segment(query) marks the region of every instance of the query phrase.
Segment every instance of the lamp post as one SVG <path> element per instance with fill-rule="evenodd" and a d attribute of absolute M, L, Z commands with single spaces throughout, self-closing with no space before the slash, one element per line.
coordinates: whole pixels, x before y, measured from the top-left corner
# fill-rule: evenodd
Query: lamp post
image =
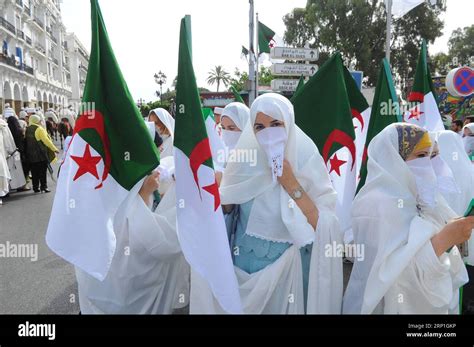
<path fill-rule="evenodd" d="M 156 72 L 154 76 L 155 81 L 160 87 L 160 103 L 162 103 L 162 88 L 163 84 L 165 84 L 167 80 L 167 76 L 160 70 L 157 74 Z"/>

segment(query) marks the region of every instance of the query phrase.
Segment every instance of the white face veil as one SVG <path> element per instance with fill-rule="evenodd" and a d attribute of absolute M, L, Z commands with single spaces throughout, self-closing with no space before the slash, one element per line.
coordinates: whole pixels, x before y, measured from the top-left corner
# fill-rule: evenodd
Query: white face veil
<path fill-rule="evenodd" d="M 245 128 L 235 149 L 244 153 L 252 153 L 256 161 L 238 162 L 230 162 L 225 170 L 220 190 L 221 194 L 221 200 L 224 205 L 233 204 L 241 204 L 254 200 L 247 227 L 246 234 L 272 241 L 295 244 L 300 247 L 310 243 L 314 240 L 314 230 L 308 222 L 306 218 L 279 183 L 273 181 L 271 169 L 268 165 L 266 154 L 261 148 L 256 138 L 253 128 L 257 114 L 260 112 L 284 122 L 287 139 L 285 151 L 285 157 L 289 162 L 298 181 L 316 205 L 320 212 L 325 211 L 335 212 L 336 194 L 332 187 L 326 168 L 317 148 L 310 138 L 295 125 L 294 110 L 289 100 L 279 94 L 269 93 L 256 99 L 251 109 L 250 122 Z"/>
<path fill-rule="evenodd" d="M 436 197 L 436 204 L 433 208 L 421 206 L 417 200 L 417 189 L 415 177 L 401 156 L 399 149 L 399 135 L 397 127 L 410 125 L 405 123 L 396 123 L 388 126 L 371 141 L 368 150 L 368 173 L 366 183 L 357 195 L 353 203 L 352 212 L 354 239 L 356 244 L 364 245 L 364 260 L 355 262 L 344 300 L 344 313 L 372 313 L 389 289 L 412 260 L 416 253 L 455 215 L 438 193 Z"/>

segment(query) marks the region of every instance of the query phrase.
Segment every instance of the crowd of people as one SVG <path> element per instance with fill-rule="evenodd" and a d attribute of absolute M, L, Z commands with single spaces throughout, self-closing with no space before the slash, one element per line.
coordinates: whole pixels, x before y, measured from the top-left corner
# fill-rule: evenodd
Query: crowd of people
<path fill-rule="evenodd" d="M 233 161 L 219 164 L 223 171 L 217 174 L 227 231 L 244 313 L 256 314 L 321 313 L 402 313 L 450 314 L 459 312 L 459 289 L 469 281 L 466 266 L 474 265 L 474 241 L 471 236 L 474 225 L 474 217 L 462 217 L 474 196 L 474 168 L 470 158 L 474 127 L 469 118 L 458 128 L 433 134 L 413 124 L 393 123 L 375 137 L 368 147 L 368 174 L 366 183 L 357 195 L 352 205 L 352 226 L 355 244 L 363 245 L 364 257 L 355 260 L 349 282 L 344 294 L 342 257 L 327 254 L 327 246 L 343 243 L 336 211 L 336 196 L 325 164 L 315 144 L 296 124 L 292 104 L 280 95 L 270 93 L 257 98 L 250 108 L 240 103 L 232 103 L 217 112 L 216 123 L 227 150 L 257 151 L 257 165 Z M 106 278 L 102 282 L 76 267 L 81 311 L 85 314 L 169 314 L 189 306 L 189 313 L 224 313 L 209 286 L 190 269 L 181 250 L 176 228 L 177 203 L 175 189 L 173 152 L 174 120 L 165 109 L 155 109 L 148 116 L 150 134 L 161 153 L 161 163 L 155 172 L 145 179 L 141 188 L 132 199 L 123 228 L 116 230 L 117 250 L 127 246 L 128 252 L 116 252 Z"/>
<path fill-rule="evenodd" d="M 55 141 L 60 143 L 61 148 L 63 148 L 67 138 L 72 135 L 75 122 L 77 116 L 71 107 L 55 110 L 49 107 L 44 114 L 42 108 L 22 108 L 18 115 L 10 104 L 6 103 L 3 112 L 0 116 L 0 206 L 12 191 L 20 192 L 29 191 L 33 188 L 34 193 L 49 193 L 47 178 L 48 170 L 54 178 L 51 164 L 55 162 L 59 150 L 54 143 Z"/>

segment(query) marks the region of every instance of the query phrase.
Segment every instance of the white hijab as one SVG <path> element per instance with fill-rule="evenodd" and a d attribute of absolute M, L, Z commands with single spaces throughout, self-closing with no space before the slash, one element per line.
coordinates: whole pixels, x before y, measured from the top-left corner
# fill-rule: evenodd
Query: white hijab
<path fill-rule="evenodd" d="M 463 136 L 463 140 L 464 148 L 467 154 L 469 155 L 473 155 L 474 153 L 474 136 L 464 136 L 464 131 L 465 129 L 469 129 L 472 134 L 474 134 L 474 123 L 470 123 L 465 126 L 464 127 L 462 132 Z"/>
<path fill-rule="evenodd" d="M 221 117 L 225 116 L 230 118 L 242 132 L 245 129 L 250 119 L 250 112 L 249 108 L 245 105 L 237 102 L 234 102 L 227 105 L 224 109 Z"/>
<path fill-rule="evenodd" d="M 250 113 L 250 123 L 246 126 L 240 139 L 236 146 L 236 150 L 254 151 L 256 155 L 256 163 L 229 163 L 224 173 L 220 190 L 222 204 L 241 204 L 254 200 L 247 227 L 247 234 L 267 240 L 278 242 L 286 242 L 302 247 L 314 241 L 314 230 L 300 210 L 296 207 L 291 208 L 291 199 L 282 186 L 277 182 L 273 182 L 271 169 L 268 165 L 266 155 L 257 141 L 253 128 L 257 114 L 261 112 L 285 123 L 285 129 L 288 136 L 285 152 L 285 157 L 289 162 L 298 181 L 316 205 L 320 213 L 324 211 L 333 213 L 335 211 L 336 195 L 325 166 L 316 146 L 312 141 L 295 123 L 293 107 L 289 100 L 279 94 L 269 93 L 256 99 L 252 106 Z"/>
<path fill-rule="evenodd" d="M 344 313 L 372 313 L 384 296 L 420 249 L 444 226 L 445 222 L 455 217 L 455 213 L 450 209 L 442 197 L 438 193 L 435 207 L 418 210 L 417 191 L 415 177 L 399 153 L 399 142 L 397 128 L 402 123 L 396 123 L 388 126 L 371 141 L 368 150 L 368 173 L 366 183 L 354 200 L 352 210 L 352 215 L 355 243 L 365 245 L 365 259 L 355 263 L 344 299 Z M 415 233 L 409 232 L 417 216 L 432 227 L 418 228 Z M 367 228 L 363 221 L 372 219 L 372 228 Z"/>
<path fill-rule="evenodd" d="M 442 158 L 450 168 L 453 174 L 456 183 L 460 191 L 459 193 L 454 193 L 450 195 L 444 195 L 451 208 L 460 216 L 464 214 L 470 202 L 474 197 L 474 167 L 466 153 L 461 138 L 455 132 L 449 131 L 443 131 L 438 134 L 438 143 L 440 154 Z"/>
<path fill-rule="evenodd" d="M 163 158 L 169 156 L 173 156 L 173 149 L 174 133 L 175 121 L 173 117 L 171 116 L 169 112 L 162 108 L 158 108 L 151 111 L 150 114 L 155 113 L 159 119 L 167 129 L 170 134 L 170 136 L 163 141 L 161 156 Z"/>

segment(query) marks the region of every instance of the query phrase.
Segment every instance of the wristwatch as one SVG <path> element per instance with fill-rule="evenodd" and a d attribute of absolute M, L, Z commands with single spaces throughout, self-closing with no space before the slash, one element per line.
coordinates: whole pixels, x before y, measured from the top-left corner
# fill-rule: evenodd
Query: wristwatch
<path fill-rule="evenodd" d="M 297 200 L 302 198 L 304 191 L 304 189 L 300 186 L 290 194 L 290 195 L 293 200 Z"/>

